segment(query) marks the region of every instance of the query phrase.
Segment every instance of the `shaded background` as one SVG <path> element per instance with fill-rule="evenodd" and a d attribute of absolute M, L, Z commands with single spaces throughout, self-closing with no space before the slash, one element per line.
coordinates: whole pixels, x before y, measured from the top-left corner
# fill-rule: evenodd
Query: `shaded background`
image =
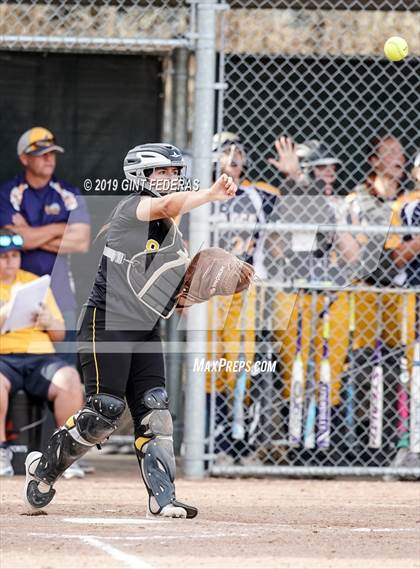
<path fill-rule="evenodd" d="M 54 133 L 59 144 L 65 148 L 65 154 L 58 155 L 57 176 L 80 188 L 86 178 L 123 179 L 122 163 L 128 149 L 138 144 L 160 139 L 162 115 L 162 82 L 161 77 L 162 61 L 160 57 L 141 55 L 109 55 L 0 52 L 0 145 L 2 158 L 0 162 L 0 183 L 13 177 L 22 170 L 16 155 L 17 140 L 24 131 L 33 126 L 45 126 Z M 79 304 L 85 301 L 89 292 L 103 246 L 103 242 L 95 242 L 87 255 L 72 255 L 72 267 L 77 286 L 77 296 Z M 92 234 L 94 237 L 119 198 L 90 193 L 87 201 L 92 220 Z"/>

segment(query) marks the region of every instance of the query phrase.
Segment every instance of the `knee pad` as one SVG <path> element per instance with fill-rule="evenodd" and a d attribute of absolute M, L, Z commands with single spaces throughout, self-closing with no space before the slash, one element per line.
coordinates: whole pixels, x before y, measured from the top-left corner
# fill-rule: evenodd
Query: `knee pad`
<path fill-rule="evenodd" d="M 88 397 L 85 406 L 73 419 L 70 424 L 74 423 L 82 442 L 86 442 L 91 445 L 100 444 L 114 432 L 123 413 L 125 408 L 125 402 L 120 398 L 107 394 L 99 393 L 99 394 Z M 67 421 L 66 426 L 70 422 Z"/>
<path fill-rule="evenodd" d="M 175 474 L 175 458 L 173 448 L 173 423 L 168 407 L 168 398 L 166 392 L 163 388 L 154 388 L 144 394 L 143 403 L 150 411 L 143 418 L 137 427 L 135 445 L 140 468 L 149 496 L 149 508 L 152 513 L 159 513 L 162 508 L 175 500 L 175 488 L 174 484 Z"/>
<path fill-rule="evenodd" d="M 84 407 L 75 415 L 69 418 L 63 427 L 55 431 L 48 443 L 47 449 L 43 454 L 35 471 L 35 476 L 40 480 L 52 485 L 64 472 L 70 465 L 86 453 L 93 445 L 103 443 L 114 431 L 118 425 L 118 420 L 121 416 L 125 408 L 125 402 L 119 398 L 106 394 L 97 394 L 88 398 Z"/>

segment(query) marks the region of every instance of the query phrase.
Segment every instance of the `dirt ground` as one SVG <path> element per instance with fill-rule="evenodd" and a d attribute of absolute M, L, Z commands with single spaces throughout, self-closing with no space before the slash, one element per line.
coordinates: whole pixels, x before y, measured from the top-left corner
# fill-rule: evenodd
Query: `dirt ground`
<path fill-rule="evenodd" d="M 186 567 L 240 569 L 258 568 L 295 569 L 420 569 L 420 484 L 415 482 L 398 482 L 333 480 L 213 479 L 197 482 L 178 479 L 177 498 L 196 504 L 201 512 L 195 520 L 151 520 L 145 518 L 145 492 L 139 478 L 135 456 L 110 455 L 91 459 L 97 470 L 82 480 L 58 481 L 56 496 L 44 515 L 32 516 L 22 515 L 21 495 L 23 476 L 1 480 L 1 569 L 72 569 L 76 567 L 97 568 L 169 569 Z"/>

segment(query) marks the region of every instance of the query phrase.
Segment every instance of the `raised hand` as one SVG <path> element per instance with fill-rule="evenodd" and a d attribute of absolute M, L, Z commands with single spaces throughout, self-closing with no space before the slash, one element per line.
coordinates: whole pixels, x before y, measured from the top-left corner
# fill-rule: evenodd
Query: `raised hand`
<path fill-rule="evenodd" d="M 299 161 L 296 151 L 296 147 L 291 138 L 282 136 L 275 141 L 275 147 L 278 155 L 278 159 L 270 158 L 267 161 L 282 173 L 293 178 L 297 178 L 300 176 L 301 172 Z"/>

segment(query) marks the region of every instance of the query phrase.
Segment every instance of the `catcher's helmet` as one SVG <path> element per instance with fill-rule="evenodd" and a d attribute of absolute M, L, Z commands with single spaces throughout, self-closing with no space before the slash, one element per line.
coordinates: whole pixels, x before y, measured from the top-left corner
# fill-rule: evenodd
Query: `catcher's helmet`
<path fill-rule="evenodd" d="M 125 158 L 123 167 L 126 178 L 135 181 L 146 181 L 148 177 L 148 170 L 153 170 L 154 168 L 177 167 L 180 175 L 186 166 L 181 151 L 176 147 L 170 144 L 160 143 L 151 143 L 137 146 L 129 150 Z"/>
<path fill-rule="evenodd" d="M 314 141 L 310 141 L 309 147 L 309 151 L 302 158 L 301 164 L 303 168 L 311 169 L 316 166 L 337 165 L 341 165 L 341 160 L 335 156 L 332 152 L 323 142 L 319 142 L 315 145 Z"/>
<path fill-rule="evenodd" d="M 315 148 L 319 145 L 319 141 L 314 139 L 295 144 L 295 151 L 300 163 L 305 162 L 306 157 L 312 153 Z"/>

